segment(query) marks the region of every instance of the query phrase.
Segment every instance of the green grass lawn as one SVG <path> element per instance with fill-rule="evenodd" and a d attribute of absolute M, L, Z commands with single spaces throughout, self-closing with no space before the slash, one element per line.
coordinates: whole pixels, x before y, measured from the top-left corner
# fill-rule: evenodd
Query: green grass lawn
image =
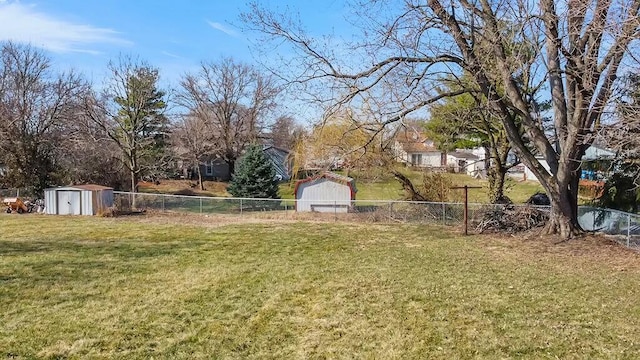
<path fill-rule="evenodd" d="M 358 174 L 354 174 L 358 191 L 356 197 L 357 200 L 402 200 L 404 195 L 400 183 L 390 175 L 377 177 L 373 179 L 359 179 Z M 450 180 L 452 187 L 468 185 L 481 188 L 469 189 L 469 201 L 477 203 L 486 203 L 489 201 L 488 192 L 488 180 L 475 179 L 465 174 L 456 174 L 447 173 L 443 174 Z M 514 203 L 524 203 L 529 197 L 537 192 L 545 192 L 539 182 L 531 181 L 524 182 L 507 179 L 507 184 L 505 188 L 505 194 L 511 198 Z M 404 168 L 401 171 L 410 178 L 416 187 L 422 186 L 422 171 Z M 294 185 L 291 183 L 284 183 L 280 185 L 280 194 L 283 199 L 294 199 Z M 462 201 L 463 197 L 463 190 L 453 190 L 452 197 L 457 201 Z"/>
<path fill-rule="evenodd" d="M 640 354 L 639 255 L 593 238 L 554 245 L 550 241 L 488 237 L 460 237 L 447 228 L 404 225 L 302 222 L 283 222 L 255 219 L 235 224 L 224 217 L 176 216 L 105 218 L 1 215 L 0 223 L 0 358 L 22 359 L 41 358 L 189 359 L 376 358 L 382 359 L 469 358 L 638 358 Z"/>
<path fill-rule="evenodd" d="M 356 173 L 351 175 L 356 178 L 356 186 L 358 190 L 356 200 L 402 200 L 404 195 L 400 183 L 387 172 L 375 170 L 376 176 L 364 175 Z M 218 182 L 205 182 L 206 190 L 202 191 L 192 187 L 196 182 L 181 180 L 162 180 L 160 184 L 146 183 L 141 183 L 140 191 L 144 193 L 189 194 L 201 196 L 222 197 L 231 197 L 226 190 L 227 183 Z M 488 203 L 488 181 L 479 179 L 475 179 L 465 174 L 452 174 L 448 173 L 444 174 L 451 182 L 451 186 L 478 186 L 482 188 L 469 190 L 469 202 Z M 541 185 L 535 181 L 520 182 L 509 179 L 505 188 L 505 193 L 516 203 L 523 203 L 532 195 L 539 191 L 545 192 Z M 295 199 L 294 190 L 295 182 L 280 183 L 279 192 L 282 199 Z M 422 186 L 422 171 L 406 168 L 400 170 L 413 181 L 415 186 Z M 462 190 L 456 190 L 459 191 L 452 196 L 452 200 L 462 201 Z"/>

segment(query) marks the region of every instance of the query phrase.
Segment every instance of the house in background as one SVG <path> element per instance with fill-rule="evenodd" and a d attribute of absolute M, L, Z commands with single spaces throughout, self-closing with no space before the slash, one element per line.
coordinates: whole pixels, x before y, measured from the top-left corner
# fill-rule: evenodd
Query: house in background
<path fill-rule="evenodd" d="M 533 172 L 526 166 L 522 166 L 523 172 L 523 176 L 522 180 L 525 181 L 539 181 Z M 541 156 L 536 156 L 536 158 L 544 168 L 548 171 L 550 171 L 550 167 L 547 161 Z"/>
<path fill-rule="evenodd" d="M 593 144 L 588 148 L 586 149 L 581 162 L 581 182 L 589 183 L 587 181 L 592 181 L 591 185 L 599 186 L 604 189 L 604 181 L 611 176 L 615 169 L 614 161 L 616 156 L 616 152 L 601 145 L 597 144 Z"/>
<path fill-rule="evenodd" d="M 268 158 L 269 158 L 276 173 L 276 178 L 280 181 L 287 181 L 291 180 L 292 173 L 293 163 L 290 151 L 271 145 L 263 145 L 263 151 Z"/>
<path fill-rule="evenodd" d="M 465 173 L 471 176 L 481 176 L 485 171 L 484 164 L 484 160 L 482 160 L 476 155 L 471 151 L 457 150 L 446 154 L 448 167 L 449 168 L 453 169 L 454 172 L 459 173 Z"/>
<path fill-rule="evenodd" d="M 203 162 L 200 166 L 200 170 L 202 174 L 202 180 L 227 181 L 231 180 L 231 173 L 229 170 L 229 164 L 225 161 L 218 157 L 211 157 Z"/>
<path fill-rule="evenodd" d="M 458 173 L 466 173 L 471 176 L 483 176 L 485 171 L 484 162 L 484 149 L 461 149 L 450 152 L 445 152 L 438 149 L 432 140 L 428 139 L 422 132 L 412 127 L 406 127 L 397 133 L 395 141 L 392 147 L 395 158 L 399 162 L 414 167 L 445 171 L 452 171 Z M 482 152 L 482 157 L 478 155 Z"/>
<path fill-rule="evenodd" d="M 589 146 L 581 159 L 582 165 L 582 170 L 581 179 L 598 180 L 598 173 L 605 172 L 608 170 L 611 162 L 615 157 L 615 152 L 599 145 L 593 145 Z M 537 178 L 529 168 L 523 164 L 519 164 L 510 171 L 509 175 L 517 180 L 528 181 L 539 181 Z M 550 167 L 547 161 L 541 156 L 536 156 L 537 159 L 547 171 L 550 171 Z"/>
<path fill-rule="evenodd" d="M 263 152 L 270 160 L 276 172 L 276 178 L 280 181 L 287 181 L 291 179 L 291 173 L 292 165 L 289 151 L 284 149 L 278 148 L 272 145 L 263 145 Z M 205 161 L 199 166 L 204 180 L 223 181 L 229 181 L 232 175 L 229 166 L 222 158 L 216 157 L 211 157 Z M 192 169 L 189 169 L 188 174 L 184 175 L 188 178 L 192 178 L 197 175 L 196 171 Z"/>
<path fill-rule="evenodd" d="M 410 166 L 424 168 L 436 168 L 441 169 L 447 167 L 447 157 L 445 153 L 437 149 L 433 141 L 429 139 L 421 132 L 412 127 L 400 130 L 396 135 L 392 150 L 397 161 Z"/>

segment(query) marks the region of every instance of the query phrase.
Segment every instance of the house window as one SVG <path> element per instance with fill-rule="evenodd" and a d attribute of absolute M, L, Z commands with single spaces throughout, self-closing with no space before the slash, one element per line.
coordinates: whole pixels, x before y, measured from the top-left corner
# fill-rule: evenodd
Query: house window
<path fill-rule="evenodd" d="M 205 164 L 205 175 L 209 176 L 213 176 L 213 162 L 211 161 L 207 161 Z"/>
<path fill-rule="evenodd" d="M 411 165 L 414 166 L 421 166 L 423 163 L 422 158 L 422 154 L 411 154 Z"/>

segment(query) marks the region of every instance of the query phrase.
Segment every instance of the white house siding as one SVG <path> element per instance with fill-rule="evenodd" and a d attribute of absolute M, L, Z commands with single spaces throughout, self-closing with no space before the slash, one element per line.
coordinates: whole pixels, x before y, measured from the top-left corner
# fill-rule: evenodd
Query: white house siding
<path fill-rule="evenodd" d="M 485 162 L 486 150 L 482 147 L 478 147 L 480 148 L 475 148 L 471 150 L 472 154 L 478 157 L 477 161 L 473 163 L 473 166 L 467 169 L 467 173 L 472 176 L 481 175 L 486 177 L 486 167 Z"/>
<path fill-rule="evenodd" d="M 474 177 L 476 176 L 480 176 L 482 177 L 486 175 L 485 173 L 486 171 L 485 167 L 484 162 L 483 160 L 469 160 L 466 167 L 466 171 L 467 175 Z"/>
<path fill-rule="evenodd" d="M 424 164 L 424 166 L 429 167 L 441 167 L 445 164 L 442 164 L 442 153 L 440 152 L 426 152 L 423 158 Z"/>
<path fill-rule="evenodd" d="M 306 212 L 310 211 L 323 212 L 337 212 L 346 213 L 351 205 L 351 189 L 349 185 L 340 183 L 324 178 L 317 179 L 302 183 L 298 186 L 296 195 L 297 203 L 297 211 Z"/>
<path fill-rule="evenodd" d="M 406 156 L 406 163 L 418 167 L 443 167 L 442 160 L 442 152 L 421 152 L 419 153 L 408 153 Z M 414 163 L 413 158 L 418 155 L 421 160 Z"/>
<path fill-rule="evenodd" d="M 533 181 L 538 181 L 538 179 L 537 178 L 529 168 L 525 166 L 524 169 L 524 179 L 522 180 Z M 537 160 L 540 162 L 547 171 L 550 171 L 550 167 L 545 159 L 538 158 Z"/>

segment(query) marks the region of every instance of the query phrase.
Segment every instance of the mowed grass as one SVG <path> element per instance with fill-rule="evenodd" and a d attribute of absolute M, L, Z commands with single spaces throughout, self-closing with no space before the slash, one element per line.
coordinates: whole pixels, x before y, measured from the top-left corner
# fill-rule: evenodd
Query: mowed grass
<path fill-rule="evenodd" d="M 377 175 L 371 178 L 363 177 L 359 173 L 351 174 L 356 180 L 357 194 L 355 199 L 364 201 L 371 200 L 404 200 L 404 193 L 400 184 L 387 170 L 373 169 Z M 225 190 L 229 183 L 205 181 L 205 191 L 195 187 L 196 181 L 180 180 L 162 180 L 158 184 L 142 181 L 139 185 L 139 191 L 144 193 L 163 194 L 175 194 L 217 197 L 228 197 L 232 196 Z M 449 182 L 451 187 L 468 185 L 475 188 L 469 189 L 469 201 L 476 203 L 489 203 L 487 180 L 473 178 L 465 174 L 442 173 Z M 524 203 L 529 197 L 537 192 L 545 192 L 539 182 L 531 181 L 518 181 L 508 178 L 504 193 L 515 203 Z M 409 168 L 401 168 L 401 172 L 410 178 L 416 187 L 421 187 L 423 183 L 423 171 Z M 294 199 L 295 180 L 279 184 L 279 194 L 282 199 Z M 450 201 L 463 202 L 463 190 L 451 190 Z"/>
<path fill-rule="evenodd" d="M 357 191 L 356 200 L 401 200 L 405 197 L 401 185 L 396 179 L 389 175 L 385 176 L 381 176 L 374 179 L 360 180 L 355 173 Z M 489 203 L 489 185 L 487 179 L 476 179 L 468 175 L 464 174 L 443 173 L 442 175 L 448 180 L 450 187 L 458 187 L 466 185 L 472 187 L 468 192 L 468 198 L 469 202 L 478 203 Z M 507 182 L 505 186 L 505 194 L 515 203 L 524 203 L 533 195 L 538 192 L 545 192 L 540 183 L 533 181 L 517 181 L 507 177 Z M 404 168 L 400 171 L 410 178 L 415 186 L 419 188 L 423 185 L 423 171 Z M 292 199 L 295 197 L 294 190 L 294 183 L 284 183 L 280 185 L 280 196 L 284 199 Z M 450 189 L 450 201 L 461 202 L 464 200 L 464 193 L 462 189 Z"/>
<path fill-rule="evenodd" d="M 171 216 L 107 218 L 1 215 L 0 227 L 0 358 L 22 359 L 41 358 L 179 359 L 348 358 L 411 359 L 440 358 L 638 358 L 640 354 L 640 282 L 640 256 L 602 239 L 590 238 L 555 244 L 550 240 L 484 236 L 461 237 L 448 228 L 421 226 L 251 220 L 241 223 L 223 217 Z"/>

